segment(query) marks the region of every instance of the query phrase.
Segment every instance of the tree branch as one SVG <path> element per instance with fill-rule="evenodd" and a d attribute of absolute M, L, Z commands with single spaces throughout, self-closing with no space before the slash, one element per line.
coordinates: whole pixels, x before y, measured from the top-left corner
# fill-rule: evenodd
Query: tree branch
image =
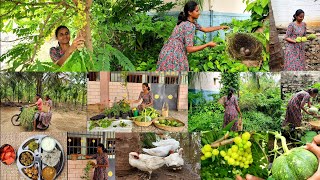
<path fill-rule="evenodd" d="M 0 15 L 0 19 L 1 18 L 11 13 L 12 11 L 13 13 L 13 10 L 19 5 L 15 4 L 13 8 L 6 13 Z"/>
<path fill-rule="evenodd" d="M 27 39 L 32 37 L 36 37 L 34 36 L 25 36 L 27 37 L 22 37 L 17 39 L 5 41 L 4 40 L 0 40 L 0 42 L 13 42 L 22 40 Z"/>
<path fill-rule="evenodd" d="M 41 6 L 54 5 L 55 5 L 63 3 L 67 3 L 65 1 L 59 2 L 42 2 L 44 3 L 38 2 L 32 2 L 28 3 L 19 1 L 11 0 L 9 1 L 6 2 L 16 3 L 14 4 L 19 5 L 24 5 L 39 6 L 37 5 Z"/>

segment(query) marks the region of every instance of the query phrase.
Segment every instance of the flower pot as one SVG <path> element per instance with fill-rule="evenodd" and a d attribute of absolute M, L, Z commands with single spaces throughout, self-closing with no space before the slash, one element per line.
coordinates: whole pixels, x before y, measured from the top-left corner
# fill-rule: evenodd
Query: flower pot
<path fill-rule="evenodd" d="M 128 115 L 128 113 L 122 113 L 122 119 L 127 119 Z"/>
<path fill-rule="evenodd" d="M 71 154 L 71 160 L 77 160 L 78 158 L 78 154 Z"/>
<path fill-rule="evenodd" d="M 129 117 L 133 117 L 133 111 L 130 110 L 128 113 Z"/>

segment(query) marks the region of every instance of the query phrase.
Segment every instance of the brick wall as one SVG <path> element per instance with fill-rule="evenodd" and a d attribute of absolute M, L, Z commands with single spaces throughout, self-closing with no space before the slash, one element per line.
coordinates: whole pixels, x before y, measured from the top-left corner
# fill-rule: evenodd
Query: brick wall
<path fill-rule="evenodd" d="M 187 110 L 188 108 L 188 85 L 180 85 L 179 90 L 179 96 L 177 108 L 179 110 Z"/>
<path fill-rule="evenodd" d="M 109 82 L 109 106 L 113 106 L 112 105 L 114 102 L 115 98 L 117 98 L 117 102 L 118 101 L 124 98 L 125 96 L 128 100 L 126 88 L 123 86 L 122 86 L 120 82 Z M 141 91 L 142 91 L 142 83 L 129 83 L 127 84 L 129 95 L 129 99 L 132 100 L 137 100 Z"/>
<path fill-rule="evenodd" d="M 68 160 L 68 180 L 79 180 L 82 178 L 80 177 L 84 175 L 84 168 L 85 168 L 88 161 L 92 161 L 96 163 L 96 161 L 94 160 Z M 94 170 L 93 168 L 90 172 L 90 179 L 94 178 L 93 177 Z"/>
<path fill-rule="evenodd" d="M 294 72 L 282 72 L 281 75 L 281 87 L 282 97 L 284 97 L 284 94 L 289 93 L 293 93 L 308 89 L 308 87 L 312 85 L 317 82 L 320 82 L 320 73 L 311 71 L 307 72 L 299 71 L 301 72 L 298 71 Z"/>
<path fill-rule="evenodd" d="M 100 82 L 96 81 L 88 81 L 87 86 L 88 84 L 88 89 L 87 96 L 88 104 L 93 104 L 100 103 Z"/>

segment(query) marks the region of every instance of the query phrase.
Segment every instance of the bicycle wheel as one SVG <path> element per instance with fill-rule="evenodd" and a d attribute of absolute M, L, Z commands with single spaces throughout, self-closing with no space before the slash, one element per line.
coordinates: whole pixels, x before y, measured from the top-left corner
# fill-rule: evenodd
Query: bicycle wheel
<path fill-rule="evenodd" d="M 19 118 L 21 117 L 17 114 L 15 115 L 11 118 L 12 125 L 13 124 L 15 126 L 19 126 L 21 122 L 20 122 Z"/>

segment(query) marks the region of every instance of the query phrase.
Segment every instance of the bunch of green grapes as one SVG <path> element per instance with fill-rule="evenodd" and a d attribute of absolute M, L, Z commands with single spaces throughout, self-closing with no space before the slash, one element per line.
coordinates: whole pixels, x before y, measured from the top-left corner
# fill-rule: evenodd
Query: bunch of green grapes
<path fill-rule="evenodd" d="M 83 29 L 83 28 L 86 24 L 87 20 L 86 22 L 86 17 L 85 8 L 86 8 L 85 4 L 82 0 L 78 0 L 77 4 L 77 8 L 76 9 L 77 13 L 74 17 L 74 24 L 75 28 L 79 30 Z"/>
<path fill-rule="evenodd" d="M 246 132 L 241 135 L 243 136 L 238 136 L 234 138 L 234 143 L 227 151 L 221 150 L 220 153 L 218 149 L 212 149 L 210 145 L 209 144 L 205 145 L 202 149 L 203 157 L 202 155 L 201 160 L 205 160 L 208 158 L 212 157 L 212 155 L 218 156 L 219 153 L 230 166 L 238 166 L 241 168 L 249 168 L 249 165 L 253 163 L 253 159 L 251 149 L 252 143 L 249 141 L 250 137 L 250 133 Z"/>

